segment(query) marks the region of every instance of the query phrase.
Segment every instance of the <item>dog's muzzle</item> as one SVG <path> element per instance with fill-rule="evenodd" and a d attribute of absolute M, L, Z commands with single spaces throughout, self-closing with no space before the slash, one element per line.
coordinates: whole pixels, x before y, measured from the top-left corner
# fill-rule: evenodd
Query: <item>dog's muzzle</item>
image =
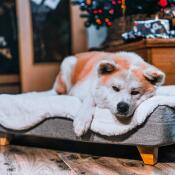
<path fill-rule="evenodd" d="M 116 117 L 119 118 L 128 118 L 129 116 L 128 117 L 129 109 L 129 104 L 128 104 L 124 102 L 120 102 L 119 104 L 118 102 L 117 109 Z"/>
<path fill-rule="evenodd" d="M 121 103 L 118 103 L 117 107 L 117 111 L 122 114 L 127 114 L 129 111 L 129 105 L 128 104 L 124 102 L 119 102 Z"/>

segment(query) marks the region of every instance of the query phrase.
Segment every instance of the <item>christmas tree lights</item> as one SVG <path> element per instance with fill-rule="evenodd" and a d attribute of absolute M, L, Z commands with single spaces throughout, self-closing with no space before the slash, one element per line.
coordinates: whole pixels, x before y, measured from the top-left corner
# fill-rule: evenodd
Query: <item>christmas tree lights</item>
<path fill-rule="evenodd" d="M 78 5 L 79 5 L 81 10 L 84 12 L 81 16 L 87 19 L 84 26 L 88 27 L 92 25 L 94 25 L 98 28 L 102 26 L 105 26 L 110 27 L 113 23 L 113 22 L 116 18 L 124 15 L 128 15 L 140 13 L 153 13 L 166 7 L 170 7 L 175 5 L 175 0 L 73 0 L 73 4 Z"/>

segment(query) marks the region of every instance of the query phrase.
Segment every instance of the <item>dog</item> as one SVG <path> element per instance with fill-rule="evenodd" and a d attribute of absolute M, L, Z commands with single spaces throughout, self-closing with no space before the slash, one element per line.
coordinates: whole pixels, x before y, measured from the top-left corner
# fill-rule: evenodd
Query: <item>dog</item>
<path fill-rule="evenodd" d="M 165 75 L 162 71 L 155 67 L 147 63 L 138 55 L 134 53 L 130 52 L 120 52 L 116 53 L 102 52 L 96 52 L 94 51 L 92 52 L 81 53 L 74 56 L 70 56 L 64 59 L 60 67 L 60 71 L 55 81 L 54 88 L 58 94 L 66 94 L 78 97 L 82 102 L 82 106 L 75 119 L 73 123 L 75 134 L 78 136 L 82 136 L 89 129 L 91 122 L 93 118 L 93 114 L 96 106 L 102 108 L 106 108 L 110 110 L 113 115 L 120 119 L 125 119 L 131 117 L 139 104 L 145 100 L 151 97 L 155 94 L 156 87 L 162 85 L 165 79 Z"/>

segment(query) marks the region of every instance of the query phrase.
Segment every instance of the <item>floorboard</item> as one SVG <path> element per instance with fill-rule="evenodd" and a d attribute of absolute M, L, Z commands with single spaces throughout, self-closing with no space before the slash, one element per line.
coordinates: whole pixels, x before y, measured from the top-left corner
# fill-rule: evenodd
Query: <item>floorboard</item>
<path fill-rule="evenodd" d="M 166 147 L 160 148 L 159 155 L 159 163 L 153 166 L 144 165 L 136 152 L 132 151 L 133 147 L 128 147 L 128 153 L 126 149 L 115 150 L 116 154 L 118 152 L 123 153 L 112 157 L 102 156 L 103 155 L 96 156 L 88 154 L 84 154 L 76 153 L 61 151 L 55 151 L 43 149 L 27 147 L 18 146 L 14 146 L 0 147 L 0 175 L 154 175 L 175 175 L 175 145 Z"/>
<path fill-rule="evenodd" d="M 76 174 L 64 163 L 57 152 L 52 151 L 48 150 L 34 148 L 30 148 L 14 146 L 9 146 L 5 147 L 0 147 L 0 175 L 72 175 Z"/>
<path fill-rule="evenodd" d="M 142 161 L 129 159 L 114 158 L 104 157 L 97 157 L 82 155 L 78 154 L 62 153 L 61 152 L 61 156 L 64 161 L 78 174 L 93 175 L 150 175 L 154 174 L 159 175 L 163 175 L 164 173 L 160 165 L 156 166 L 148 166 L 143 164 Z M 168 174 L 168 173 L 172 175 L 170 168 L 167 172 L 167 168 L 166 171 L 166 175 Z M 174 172 L 175 174 L 175 169 Z"/>

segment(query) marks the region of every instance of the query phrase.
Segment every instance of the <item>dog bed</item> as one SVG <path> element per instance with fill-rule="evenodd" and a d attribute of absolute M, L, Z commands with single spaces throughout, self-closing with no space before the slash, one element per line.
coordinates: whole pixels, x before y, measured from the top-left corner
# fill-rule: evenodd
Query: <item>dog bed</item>
<path fill-rule="evenodd" d="M 121 144 L 138 146 L 141 155 L 145 163 L 150 164 L 154 164 L 157 159 L 158 147 L 166 145 L 173 144 L 175 140 L 175 131 L 174 127 L 175 121 L 175 114 L 174 110 L 175 102 L 175 98 L 173 95 L 174 86 L 170 87 L 165 87 L 159 89 L 156 96 L 142 103 L 136 111 L 131 121 L 126 122 L 121 125 L 125 129 L 117 128 L 110 123 L 114 123 L 113 116 L 106 110 L 97 108 L 94 118 L 91 125 L 91 132 L 81 138 L 77 138 L 73 132 L 72 121 L 77 111 L 81 105 L 80 101 L 73 97 L 63 96 L 57 97 L 53 91 L 42 93 L 31 93 L 20 95 L 0 95 L 0 119 L 1 129 L 0 127 L 1 135 L 0 144 L 4 145 L 8 143 L 8 139 L 10 138 L 12 142 L 17 139 L 23 140 L 27 139 L 36 142 L 36 147 L 39 141 L 40 145 L 43 140 L 49 140 L 50 145 L 54 144 L 56 140 L 62 138 L 72 140 L 91 142 Z M 167 88 L 171 89 L 172 91 L 168 90 L 169 94 L 165 94 Z M 54 104 L 60 104 L 56 108 Z M 70 105 L 70 108 L 66 107 Z M 36 117 L 30 117 L 34 115 Z"/>

